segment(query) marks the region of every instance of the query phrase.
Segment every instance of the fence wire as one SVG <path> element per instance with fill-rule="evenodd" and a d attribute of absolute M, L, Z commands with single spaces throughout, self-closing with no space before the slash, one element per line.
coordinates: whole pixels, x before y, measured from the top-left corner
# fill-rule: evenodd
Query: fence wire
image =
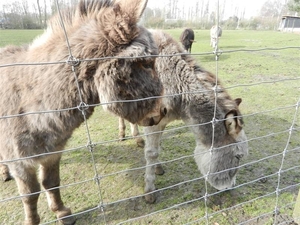
<path fill-rule="evenodd" d="M 123 143 L 117 143 L 120 139 L 98 140 L 93 138 L 90 132 L 96 132 L 85 116 L 85 108 L 110 104 L 114 102 L 104 102 L 94 105 L 88 105 L 82 101 L 82 96 L 79 103 L 72 108 L 56 109 L 12 115 L 1 116 L 0 119 L 5 119 L 34 114 L 57 113 L 73 110 L 81 110 L 84 121 L 83 125 L 85 145 L 81 144 L 55 153 L 47 153 L 42 155 L 62 153 L 66 154 L 74 153 L 76 157 L 88 157 L 92 168 L 93 174 L 84 179 L 80 179 L 58 187 L 62 190 L 76 187 L 78 191 L 77 195 L 83 194 L 86 188 L 91 188 L 98 198 L 93 200 L 94 205 L 84 206 L 85 201 L 78 203 L 81 207 L 73 210 L 73 215 L 80 219 L 83 218 L 91 224 L 152 224 L 152 217 L 159 217 L 161 213 L 174 214 L 175 221 L 161 221 L 161 224 L 176 224 L 176 211 L 196 203 L 204 202 L 204 211 L 192 215 L 186 214 L 185 222 L 179 224 L 211 224 L 214 217 L 220 215 L 226 216 L 235 210 L 242 210 L 258 201 L 271 197 L 275 198 L 275 202 L 267 204 L 273 204 L 273 210 L 267 210 L 263 212 L 259 212 L 250 217 L 245 217 L 243 221 L 233 219 L 229 224 L 266 224 L 272 218 L 271 224 L 288 224 L 294 221 L 292 217 L 282 218 L 285 214 L 280 212 L 287 208 L 293 208 L 295 204 L 295 199 L 290 199 L 285 202 L 280 201 L 281 195 L 288 191 L 298 189 L 300 185 L 300 177 L 296 177 L 292 184 L 285 182 L 284 175 L 291 171 L 299 171 L 300 167 L 299 160 L 297 165 L 286 165 L 286 156 L 292 154 L 299 157 L 300 149 L 299 142 L 294 147 L 290 145 L 292 138 L 297 135 L 299 141 L 299 114 L 300 97 L 295 103 L 243 115 L 244 118 L 250 118 L 288 110 L 294 110 L 292 121 L 285 121 L 291 126 L 279 128 L 281 130 L 271 130 L 267 133 L 262 133 L 247 140 L 247 143 L 264 142 L 286 134 L 285 145 L 281 152 L 263 153 L 261 158 L 245 162 L 235 168 L 245 170 L 258 166 L 267 165 L 275 158 L 281 158 L 278 169 L 272 171 L 268 174 L 258 174 L 251 178 L 244 178 L 242 183 L 238 184 L 230 190 L 218 191 L 212 190 L 206 180 L 211 173 L 209 168 L 207 175 L 194 177 L 174 182 L 165 182 L 154 193 L 165 193 L 165 191 L 176 191 L 185 185 L 204 182 L 204 193 L 199 192 L 191 199 L 185 199 L 181 202 L 161 197 L 161 201 L 167 201 L 160 209 L 153 208 L 144 214 L 134 213 L 121 219 L 114 221 L 109 220 L 112 208 L 117 207 L 116 214 L 129 204 L 137 204 L 137 211 L 141 211 L 138 204 L 145 206 L 138 200 L 145 196 L 139 187 L 140 193 L 133 193 L 128 197 L 105 198 L 103 193 L 113 192 L 114 184 L 106 186 L 102 184 L 107 178 L 109 183 L 120 176 L 131 174 L 142 174 L 146 166 L 135 166 L 129 169 L 121 166 L 114 171 L 99 172 L 97 160 L 102 149 L 111 150 L 110 146 L 123 145 Z M 227 192 L 234 191 L 244 191 L 246 186 L 264 185 L 266 180 L 276 180 L 273 191 L 261 193 L 258 197 L 228 205 L 222 208 L 212 208 L 211 198 L 223 198 L 230 197 Z M 287 47 L 270 47 L 254 49 L 221 50 L 217 48 L 212 52 L 198 53 L 192 53 L 193 57 L 204 56 L 215 54 L 216 58 L 216 82 L 219 78 L 219 58 L 226 54 L 232 54 L 240 52 L 254 53 L 252 52 L 281 51 L 292 49 L 300 50 L 300 46 L 291 46 Z M 65 61 L 23 64 L 19 63 L 0 65 L 0 68 L 7 67 L 15 67 L 27 65 L 32 65 L 36 66 L 66 63 L 70 65 L 77 83 L 77 88 L 80 89 L 77 78 L 76 62 L 111 59 L 113 57 L 77 60 L 72 54 L 67 34 L 65 32 L 69 55 Z M 240 84 L 224 88 L 228 90 L 244 87 L 251 87 L 264 86 L 270 84 L 281 84 L 285 82 L 300 82 L 300 76 L 267 81 L 262 81 L 254 83 Z M 169 126 L 164 132 L 164 141 L 178 132 L 182 134 L 186 133 L 188 129 L 194 126 L 202 126 L 206 124 L 185 125 L 181 124 L 175 126 Z M 188 153 L 161 161 L 161 165 L 182 164 L 193 160 L 194 154 Z M 15 223 L 22 221 L 23 215 L 16 215 L 6 207 L 2 207 L 9 219 L 0 224 Z M 4 205 L 18 203 L 22 196 L 15 195 L 5 196 L 1 195 L 0 204 Z M 209 124 L 215 129 L 217 92 L 215 88 L 215 99 L 214 118 Z M 36 154 L 35 156 L 1 161 L 1 163 L 5 163 L 28 159 L 41 156 Z M 163 97 L 172 97 L 185 94 L 193 94 L 202 92 L 181 92 Z M 58 221 L 51 216 L 42 224 L 53 224 Z M 209 151 L 212 156 L 215 146 L 212 146 Z M 139 179 L 138 184 L 142 180 L 140 175 L 135 179 Z M 59 14 L 60 12 L 58 1 L 56 1 Z M 160 57 L 170 57 L 175 55 L 165 55 Z M 69 200 L 63 195 L 67 205 Z M 146 99 L 137 99 L 133 101 L 141 101 Z M 6 184 L 1 184 L 3 190 Z M 138 137 L 144 137 L 143 133 Z M 62 162 L 64 167 L 67 163 Z M 218 225 L 217 221 L 212 224 Z M 62 30 L 64 25 L 62 20 Z M 45 193 L 44 189 L 40 193 Z M 4 218 L 2 214 L 0 218 Z"/>
<path fill-rule="evenodd" d="M 288 109 L 295 108 L 295 114 L 290 129 L 272 133 L 267 135 L 261 136 L 247 140 L 250 142 L 256 140 L 264 139 L 269 136 L 275 136 L 284 133 L 288 133 L 287 143 L 282 153 L 271 155 L 261 159 L 239 166 L 238 169 L 278 156 L 282 156 L 282 161 L 280 166 L 278 172 L 238 185 L 233 189 L 238 189 L 243 186 L 255 183 L 263 179 L 267 179 L 273 176 L 278 176 L 278 182 L 275 191 L 248 201 L 240 203 L 234 206 L 219 210 L 213 213 L 209 212 L 209 207 L 207 204 L 209 197 L 222 193 L 222 191 L 217 191 L 211 194 L 208 193 L 208 183 L 205 187 L 205 194 L 198 198 L 181 203 L 172 205 L 163 209 L 150 213 L 123 221 L 117 224 L 124 224 L 129 223 L 164 212 L 168 211 L 199 201 L 204 200 L 206 204 L 205 209 L 206 211 L 204 216 L 185 224 L 194 224 L 203 221 L 207 224 L 209 224 L 209 218 L 221 213 L 227 212 L 241 206 L 269 196 L 276 195 L 276 202 L 273 211 L 262 214 L 249 219 L 238 224 L 246 224 L 271 215 L 275 215 L 274 218 L 275 224 L 281 224 L 276 222 L 280 216 L 278 214 L 279 203 L 278 201 L 280 192 L 285 189 L 280 189 L 281 178 L 281 174 L 287 170 L 282 169 L 286 153 L 290 151 L 299 151 L 299 147 L 291 150 L 287 150 L 291 136 L 295 132 L 299 132 L 299 128 L 296 127 L 296 121 L 299 114 L 299 99 L 294 105 L 290 105 L 283 107 L 279 107 L 269 110 L 244 115 L 244 117 L 250 117 L 259 114 L 259 115 Z M 133 170 L 140 170 L 146 167 L 139 167 L 128 170 L 121 170 L 117 172 L 104 175 L 104 176 L 98 174 L 96 167 L 95 170 L 95 177 L 90 179 L 84 180 L 59 187 L 62 188 L 67 188 L 71 186 L 76 186 L 96 180 L 99 188 L 97 193 L 101 196 L 102 191 L 103 191 L 100 184 L 102 179 L 106 177 L 127 173 Z M 105 208 L 116 204 L 141 197 L 145 196 L 143 195 L 136 195 L 130 198 L 119 199 L 119 200 L 104 204 L 102 198 L 100 197 L 98 206 L 91 208 L 73 214 L 79 216 L 81 216 L 99 210 L 103 213 L 105 221 Z M 65 153 L 84 148 L 86 148 L 93 154 L 95 146 L 113 143 L 119 140 L 115 139 L 101 142 L 92 142 L 89 132 L 89 128 L 86 118 L 85 123 L 87 139 L 87 145 L 60 151 Z M 17 115 L 3 116 L 0 119 L 5 119 L 20 116 L 25 116 L 31 114 L 56 113 L 78 108 L 78 106 L 73 108 L 56 110 L 51 110 L 27 113 L 23 115 Z M 300 78 L 288 78 L 275 81 L 265 82 L 260 82 L 253 84 L 236 85 L 233 87 L 227 87 L 229 89 L 242 86 L 252 86 L 263 85 L 267 83 L 279 83 L 287 81 L 299 81 Z M 184 184 L 201 180 L 205 180 L 205 176 L 204 176 L 177 183 L 160 189 L 158 191 L 162 191 L 175 188 Z M 172 163 L 176 161 L 181 161 L 186 158 L 193 158 L 194 154 L 191 154 L 170 160 L 161 162 L 164 164 Z M 204 125 L 202 124 L 197 124 L 195 125 L 184 125 L 179 127 L 171 128 L 165 131 L 166 133 L 195 126 Z M 2 199 L 1 198 L 0 203 L 5 203 L 9 201 L 21 198 L 23 196 L 16 196 Z M 1 162 L 11 162 L 15 160 L 23 160 L 31 157 L 23 157 L 25 158 L 10 160 Z M 290 186 L 293 187 L 298 187 L 300 183 L 296 183 Z M 57 220 L 53 220 L 43 224 L 50 224 L 55 222 Z M 294 166 L 291 170 L 299 169 L 299 166 Z M 174 96 L 184 94 L 182 93 L 174 93 Z M 94 166 L 96 166 L 95 160 L 92 156 Z M 101 224 L 108 224 L 107 222 L 98 222 Z M 37 157 L 41 155 L 31 156 L 33 157 Z M 296 202 L 292 202 L 290 204 L 292 205 Z M 76 73 L 76 69 L 74 69 L 74 73 Z M 52 155 L 56 153 L 48 153 Z M 41 191 L 43 194 L 45 191 Z"/>

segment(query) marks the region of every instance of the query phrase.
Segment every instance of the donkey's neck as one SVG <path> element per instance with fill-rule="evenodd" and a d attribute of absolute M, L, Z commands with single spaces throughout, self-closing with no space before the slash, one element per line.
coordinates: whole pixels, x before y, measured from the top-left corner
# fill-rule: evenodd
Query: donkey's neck
<path fill-rule="evenodd" d="M 236 108 L 235 104 L 234 102 L 226 91 L 222 86 L 216 77 L 216 76 L 207 71 L 202 70 L 201 68 L 195 67 L 193 73 L 190 74 L 194 82 L 192 82 L 189 90 L 194 93 L 190 95 L 189 104 L 189 117 L 190 123 L 200 125 L 192 128 L 196 134 L 197 142 L 201 142 L 204 146 L 211 146 L 218 147 L 223 144 L 224 140 L 229 139 L 226 129 L 224 120 L 227 113 L 232 109 Z"/>
<path fill-rule="evenodd" d="M 63 123 L 67 122 L 70 130 L 74 129 L 80 125 L 83 120 L 82 111 L 79 110 L 84 110 L 87 118 L 94 112 L 94 106 L 80 107 L 84 105 L 99 104 L 99 97 L 93 78 L 95 67 L 87 67 L 87 63 L 84 62 L 74 67 L 67 63 L 62 63 L 46 65 L 30 65 L 22 68 L 22 71 L 10 73 L 17 80 L 18 88 L 20 93 L 22 104 L 22 113 L 55 110 L 64 110 L 60 113 L 53 113 L 55 121 L 59 120 Z M 57 45 L 63 48 L 59 50 L 55 47 L 52 49 L 47 46 L 41 45 L 37 47 L 27 49 L 24 53 L 17 56 L 16 61 L 21 60 L 25 63 L 40 62 L 56 62 L 67 58 L 67 55 L 62 46 L 58 42 Z M 13 114 L 20 112 L 11 112 Z M 18 71 L 12 68 L 11 70 Z"/>

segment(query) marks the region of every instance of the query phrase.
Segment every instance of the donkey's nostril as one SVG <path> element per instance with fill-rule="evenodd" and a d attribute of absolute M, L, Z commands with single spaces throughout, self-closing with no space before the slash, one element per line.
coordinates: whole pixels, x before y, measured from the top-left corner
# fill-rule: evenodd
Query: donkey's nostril
<path fill-rule="evenodd" d="M 164 117 L 167 113 L 167 108 L 163 107 L 161 110 L 161 113 Z"/>
<path fill-rule="evenodd" d="M 151 126 L 155 125 L 155 122 L 153 117 L 151 117 L 149 122 L 149 126 Z"/>
<path fill-rule="evenodd" d="M 243 156 L 243 154 L 238 154 L 235 156 L 239 161 Z"/>

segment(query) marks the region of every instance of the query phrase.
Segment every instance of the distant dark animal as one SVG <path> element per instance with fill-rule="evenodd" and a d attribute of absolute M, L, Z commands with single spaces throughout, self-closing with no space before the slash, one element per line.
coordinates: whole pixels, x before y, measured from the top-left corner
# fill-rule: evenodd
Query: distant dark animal
<path fill-rule="evenodd" d="M 219 38 L 222 36 L 222 30 L 220 26 L 217 27 L 215 24 L 210 30 L 210 46 L 214 47 L 212 48 L 216 48 L 216 47 L 218 43 Z"/>
<path fill-rule="evenodd" d="M 182 32 L 182 33 L 180 37 L 180 41 L 182 44 L 184 48 L 187 52 L 191 53 L 191 51 L 192 45 L 195 40 L 194 39 L 194 31 L 192 29 L 188 28 L 186 29 Z"/>
<path fill-rule="evenodd" d="M 62 15 L 72 54 L 79 59 L 90 59 L 101 58 L 101 60 L 82 60 L 71 67 L 72 62 L 55 64 L 46 62 L 54 62 L 68 59 L 69 51 L 61 25 L 61 21 L 58 15 L 51 19 L 47 31 L 39 38 L 27 47 L 21 47 L 11 46 L 0 49 L 0 133 L 0 153 L 1 173 L 6 176 L 9 170 L 17 184 L 22 199 L 25 212 L 24 225 L 36 225 L 40 223 L 37 206 L 40 189 L 35 167 L 39 165 L 39 171 L 41 183 L 46 192 L 49 206 L 63 224 L 70 225 L 75 223 L 75 218 L 71 216 L 71 210 L 65 206 L 61 199 L 59 188 L 60 184 L 59 167 L 61 152 L 72 133 L 84 120 L 83 113 L 87 119 L 92 115 L 96 104 L 103 103 L 107 110 L 133 123 L 137 123 L 144 126 L 155 125 L 160 121 L 166 112 L 161 105 L 161 100 L 150 97 L 163 95 L 163 88 L 154 68 L 155 58 L 151 57 L 158 54 L 157 48 L 149 31 L 137 24 L 146 6 L 147 0 L 81 0 L 76 8 L 66 10 Z M 23 65 L 35 62 L 44 62 L 44 65 Z M 141 101 L 136 99 L 148 99 Z"/>
<path fill-rule="evenodd" d="M 248 147 L 247 138 L 243 129 L 243 121 L 239 108 L 242 98 L 232 99 L 215 75 L 200 67 L 190 55 L 175 55 L 171 57 L 158 57 L 155 64 L 156 69 L 164 87 L 164 92 L 168 97 L 163 98 L 163 103 L 167 108 L 168 113 L 156 126 L 144 128 L 146 141 L 145 146 L 145 155 L 147 163 L 145 177 L 145 193 L 149 193 L 146 197 L 147 202 L 153 203 L 156 199 L 155 194 L 150 192 L 155 191 L 155 174 L 162 175 L 164 171 L 158 160 L 159 153 L 161 149 L 160 145 L 162 133 L 168 123 L 174 120 L 183 120 L 186 125 L 191 125 L 191 129 L 194 134 L 196 141 L 196 147 L 194 153 L 194 157 L 199 169 L 204 176 L 208 175 L 207 180 L 214 187 L 219 190 L 233 187 L 235 184 L 237 168 L 242 157 L 248 153 Z M 152 31 L 155 41 L 159 47 L 159 55 L 169 55 L 178 53 L 182 53 L 182 49 L 176 41 L 167 34 L 157 31 Z M 138 127 L 131 124 L 131 127 L 134 131 L 133 135 L 139 135 Z M 124 120 L 119 120 L 121 124 L 120 128 L 124 127 Z M 120 134 L 124 134 L 125 130 L 120 130 Z M 177 95 L 171 96 L 176 93 Z"/>

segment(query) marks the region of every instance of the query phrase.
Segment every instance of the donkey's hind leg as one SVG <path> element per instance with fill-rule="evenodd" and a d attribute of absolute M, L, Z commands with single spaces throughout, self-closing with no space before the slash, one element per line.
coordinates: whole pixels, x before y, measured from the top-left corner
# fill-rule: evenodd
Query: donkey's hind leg
<path fill-rule="evenodd" d="M 20 195 L 21 195 L 25 213 L 25 219 L 23 224 L 26 225 L 38 225 L 40 222 L 40 218 L 37 211 L 37 202 L 39 197 L 40 191 L 40 185 L 38 182 L 36 174 L 36 170 L 33 166 L 31 167 L 26 166 L 20 162 L 21 163 L 15 164 L 10 164 L 9 167 L 10 171 L 14 177 L 18 187 Z"/>
<path fill-rule="evenodd" d="M 144 147 L 145 145 L 144 139 L 141 137 L 136 137 L 139 136 L 139 131 L 138 126 L 139 125 L 130 123 L 131 133 L 134 138 L 135 138 L 136 142 L 139 147 Z M 119 140 L 122 141 L 125 139 L 126 134 L 126 127 L 125 120 L 123 118 L 119 117 Z"/>
<path fill-rule="evenodd" d="M 145 193 L 149 193 L 145 197 L 146 201 L 149 203 L 153 203 L 156 201 L 156 197 L 155 193 L 151 193 L 151 192 L 155 191 L 155 174 L 160 175 L 164 174 L 164 170 L 159 162 L 158 158 L 160 150 L 160 140 L 162 135 L 162 131 L 163 131 L 166 125 L 161 121 L 158 125 L 150 127 L 145 127 L 144 130 L 146 137 L 145 155 L 146 161 L 145 183 Z"/>
<path fill-rule="evenodd" d="M 125 139 L 125 135 L 126 129 L 125 120 L 121 117 L 119 117 L 119 140 L 122 141 Z"/>
<path fill-rule="evenodd" d="M 141 137 L 137 137 L 140 135 L 139 131 L 138 126 L 139 125 L 135 124 L 130 123 L 131 132 L 133 137 L 135 138 L 136 142 L 139 147 L 143 147 L 145 146 L 145 142 L 143 138 Z"/>
<path fill-rule="evenodd" d="M 41 164 L 40 169 L 40 173 L 41 181 L 43 186 L 46 191 L 47 198 L 49 207 L 56 215 L 59 220 L 65 225 L 70 225 L 75 224 L 76 220 L 75 217 L 73 217 L 70 209 L 64 206 L 64 203 L 62 202 L 59 188 L 60 184 L 59 165 L 60 160 L 61 156 L 57 154 L 56 156 L 52 156 L 53 158 Z"/>

